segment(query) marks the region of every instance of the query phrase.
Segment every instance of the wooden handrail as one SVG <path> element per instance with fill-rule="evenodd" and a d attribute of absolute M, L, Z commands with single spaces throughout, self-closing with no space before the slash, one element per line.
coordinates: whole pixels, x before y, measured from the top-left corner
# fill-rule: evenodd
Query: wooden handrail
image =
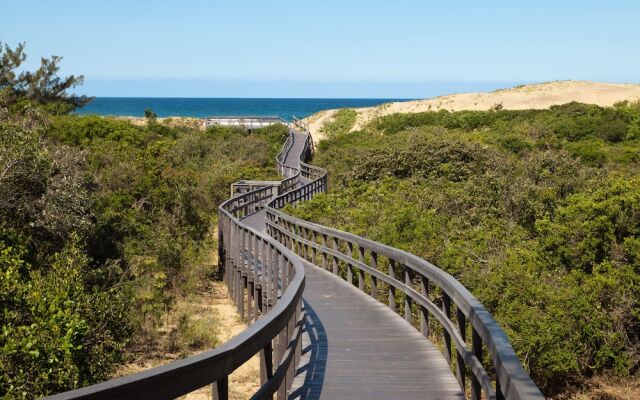
<path fill-rule="evenodd" d="M 218 238 L 219 268 L 240 313 L 251 325 L 241 333 L 219 347 L 193 356 L 134 374 L 47 397 L 51 399 L 136 399 L 142 398 L 172 399 L 189 393 L 209 384 L 216 399 L 223 400 L 228 398 L 228 376 L 255 355 L 260 353 L 261 363 L 261 386 L 251 399 L 271 399 L 275 393 L 278 399 L 285 399 L 293 380 L 295 368 L 300 359 L 302 322 L 305 316 L 302 310 L 302 296 L 305 281 L 304 268 L 300 259 L 281 244 L 263 232 L 257 231 L 243 222 L 242 218 L 260 210 L 277 194 L 273 186 L 265 186 L 229 199 L 219 206 Z"/>
<path fill-rule="evenodd" d="M 301 176 L 309 182 L 287 193 L 281 194 L 267 204 L 267 229 L 270 235 L 311 263 L 329 270 L 335 274 L 342 274 L 350 283 L 354 283 L 355 272 L 358 286 L 378 300 L 386 297 L 390 308 L 401 314 L 427 337 L 433 336 L 430 330 L 429 316 L 433 316 L 441 326 L 445 358 L 454 369 L 461 389 L 465 392 L 467 371 L 471 374 L 470 394 L 472 399 L 480 400 L 483 391 L 486 399 L 526 400 L 544 398 L 521 364 L 504 332 L 486 309 L 465 287 L 449 274 L 425 260 L 410 253 L 346 232 L 316 224 L 293 217 L 279 210 L 287 204 L 296 204 L 302 200 L 309 200 L 314 194 L 327 191 L 327 175 L 325 169 L 305 163 L 306 159 L 301 158 L 300 163 Z M 403 306 L 396 306 L 396 296 L 405 298 Z M 489 364 L 485 364 L 482 356 L 485 350 L 490 356 Z M 354 248 L 360 256 L 354 259 Z M 332 260 L 331 266 L 327 260 Z"/>

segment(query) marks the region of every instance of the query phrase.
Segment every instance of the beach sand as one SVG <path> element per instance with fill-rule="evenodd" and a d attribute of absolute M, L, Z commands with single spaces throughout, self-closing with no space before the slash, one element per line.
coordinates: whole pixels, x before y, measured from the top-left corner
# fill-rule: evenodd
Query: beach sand
<path fill-rule="evenodd" d="M 379 106 L 355 109 L 358 114 L 356 122 L 352 130 L 360 130 L 375 118 L 396 113 L 412 113 L 443 110 L 455 111 L 468 110 L 488 110 L 500 104 L 503 109 L 517 110 L 522 109 L 544 109 L 554 105 L 566 104 L 573 101 L 604 106 L 611 106 L 618 102 L 626 100 L 633 101 L 640 99 L 640 84 L 626 84 L 604 83 L 584 81 L 557 81 L 551 82 L 520 86 L 488 92 L 454 94 L 429 99 L 401 102 L 386 103 Z M 321 129 L 325 122 L 330 121 L 337 110 L 327 110 L 315 114 L 305 119 L 316 142 L 324 136 Z"/>

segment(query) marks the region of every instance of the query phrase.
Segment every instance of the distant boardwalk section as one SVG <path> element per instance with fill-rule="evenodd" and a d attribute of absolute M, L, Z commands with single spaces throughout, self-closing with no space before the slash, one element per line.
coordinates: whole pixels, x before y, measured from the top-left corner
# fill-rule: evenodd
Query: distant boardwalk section
<path fill-rule="evenodd" d="M 205 118 L 205 128 L 208 128 L 212 126 L 223 126 L 227 127 L 232 126 L 236 126 L 248 129 L 257 129 L 276 124 L 288 124 L 288 122 L 281 118 L 276 116 L 213 116 Z"/>

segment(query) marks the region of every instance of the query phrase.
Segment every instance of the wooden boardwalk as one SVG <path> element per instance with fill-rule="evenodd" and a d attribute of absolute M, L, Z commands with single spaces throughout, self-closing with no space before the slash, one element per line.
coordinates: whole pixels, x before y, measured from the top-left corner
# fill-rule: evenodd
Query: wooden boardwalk
<path fill-rule="evenodd" d="M 410 324 L 389 308 L 338 277 L 305 261 L 306 284 L 303 299 L 306 315 L 302 340 L 302 357 L 289 395 L 289 399 L 464 399 L 463 395 L 457 382 L 442 354 Z M 298 161 L 303 148 L 304 134 L 295 134 L 295 140 L 285 162 L 289 166 L 298 167 Z M 266 214 L 264 210 L 246 217 L 243 222 L 259 231 L 266 231 Z"/>
<path fill-rule="evenodd" d="M 239 181 L 231 198 L 219 205 L 218 236 L 219 269 L 239 312 L 249 323 L 247 329 L 217 348 L 140 372 L 51 396 L 52 400 L 94 400 L 105 399 L 136 400 L 140 398 L 175 399 L 210 384 L 215 400 L 228 400 L 230 375 L 253 357 L 260 356 L 260 386 L 251 399 L 465 399 L 465 393 L 473 400 L 544 400 L 543 396 L 522 366 L 506 335 L 481 303 L 453 277 L 425 260 L 407 252 L 346 232 L 301 220 L 281 211 L 285 206 L 297 204 L 327 190 L 327 170 L 307 163 L 313 152 L 311 135 L 292 129 L 276 160 L 279 173 L 287 179 L 278 182 Z M 434 333 L 442 340 L 437 349 L 427 338 L 434 322 L 441 327 Z M 345 268 L 346 281 L 339 276 L 340 268 Z"/>

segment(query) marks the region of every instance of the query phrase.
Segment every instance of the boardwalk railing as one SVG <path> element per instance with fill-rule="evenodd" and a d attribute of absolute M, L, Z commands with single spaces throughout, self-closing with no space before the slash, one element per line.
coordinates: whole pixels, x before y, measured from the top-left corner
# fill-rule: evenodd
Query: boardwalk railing
<path fill-rule="evenodd" d="M 51 399 L 138 399 L 142 398 L 171 399 L 184 395 L 211 384 L 214 399 L 224 400 L 228 398 L 230 374 L 258 353 L 260 357 L 260 389 L 250 398 L 255 399 L 271 399 L 275 394 L 279 400 L 285 399 L 293 381 L 295 368 L 300 359 L 302 323 L 304 319 L 301 300 L 304 287 L 304 268 L 300 259 L 278 242 L 264 233 L 256 230 L 243 223 L 242 218 L 261 210 L 280 192 L 291 184 L 285 180 L 279 187 L 265 186 L 229 199 L 219 207 L 219 268 L 240 314 L 251 324 L 245 331 L 219 347 L 184 359 L 138 373 L 52 396 Z M 300 170 L 293 174 L 300 178 Z"/>
<path fill-rule="evenodd" d="M 281 118 L 276 116 L 214 116 L 205 118 L 205 128 L 213 126 L 232 126 L 241 127 L 247 129 L 257 129 L 276 124 L 286 124 L 287 122 Z"/>
<path fill-rule="evenodd" d="M 172 399 L 189 393 L 211 383 L 214 399 L 228 399 L 228 376 L 255 355 L 259 353 L 261 362 L 261 386 L 251 399 L 271 399 L 275 393 L 278 399 L 285 399 L 294 377 L 294 369 L 300 357 L 302 323 L 304 316 L 301 310 L 301 299 L 304 287 L 304 270 L 300 260 L 279 243 L 263 234 L 243 224 L 239 217 L 252 207 L 247 197 L 242 204 L 236 197 L 224 203 L 220 208 L 221 263 L 224 267 L 224 279 L 241 313 L 246 316 L 250 326 L 240 334 L 219 347 L 191 357 L 138 373 L 80 389 L 55 395 L 51 399 Z M 253 201 L 262 202 L 263 188 L 253 192 Z"/>
<path fill-rule="evenodd" d="M 455 373 L 461 388 L 473 399 L 542 399 L 540 392 L 521 365 L 506 335 L 476 298 L 450 275 L 417 256 L 352 234 L 305 221 L 283 213 L 281 209 L 288 204 L 295 205 L 327 190 L 327 170 L 306 163 L 313 151 L 311 136 L 307 133 L 297 166 L 287 162 L 294 143 L 294 131 L 290 135 L 276 159 L 279 171 L 286 178 L 278 186 L 268 185 L 233 197 L 219 207 L 219 268 L 240 313 L 251 324 L 246 330 L 218 348 L 156 368 L 54 396 L 55 399 L 100 399 L 175 398 L 212 383 L 214 399 L 228 398 L 229 375 L 256 354 L 261 356 L 261 386 L 251 399 L 286 398 L 300 357 L 302 322 L 304 318 L 301 302 L 305 282 L 303 261 L 294 254 L 345 279 L 401 315 L 423 333 L 426 338 L 441 338 L 444 356 Z M 262 210 L 266 212 L 268 235 L 249 227 L 242 219 Z M 468 376 L 471 388 L 466 392 Z"/>
<path fill-rule="evenodd" d="M 271 236 L 304 259 L 345 279 L 401 315 L 423 333 L 426 338 L 436 338 L 437 333 L 441 338 L 445 358 L 454 371 L 461 389 L 474 400 L 485 399 L 543 399 L 542 395 L 522 366 L 506 335 L 482 304 L 461 284 L 450 275 L 432 264 L 410 253 L 345 232 L 295 218 L 279 210 L 288 204 L 296 204 L 302 200 L 308 200 L 316 193 L 326 191 L 327 178 L 325 169 L 306 164 L 304 154 L 300 161 L 300 173 L 306 184 L 280 195 L 267 205 L 267 230 Z M 467 377 L 470 377 L 470 387 L 467 392 Z"/>

